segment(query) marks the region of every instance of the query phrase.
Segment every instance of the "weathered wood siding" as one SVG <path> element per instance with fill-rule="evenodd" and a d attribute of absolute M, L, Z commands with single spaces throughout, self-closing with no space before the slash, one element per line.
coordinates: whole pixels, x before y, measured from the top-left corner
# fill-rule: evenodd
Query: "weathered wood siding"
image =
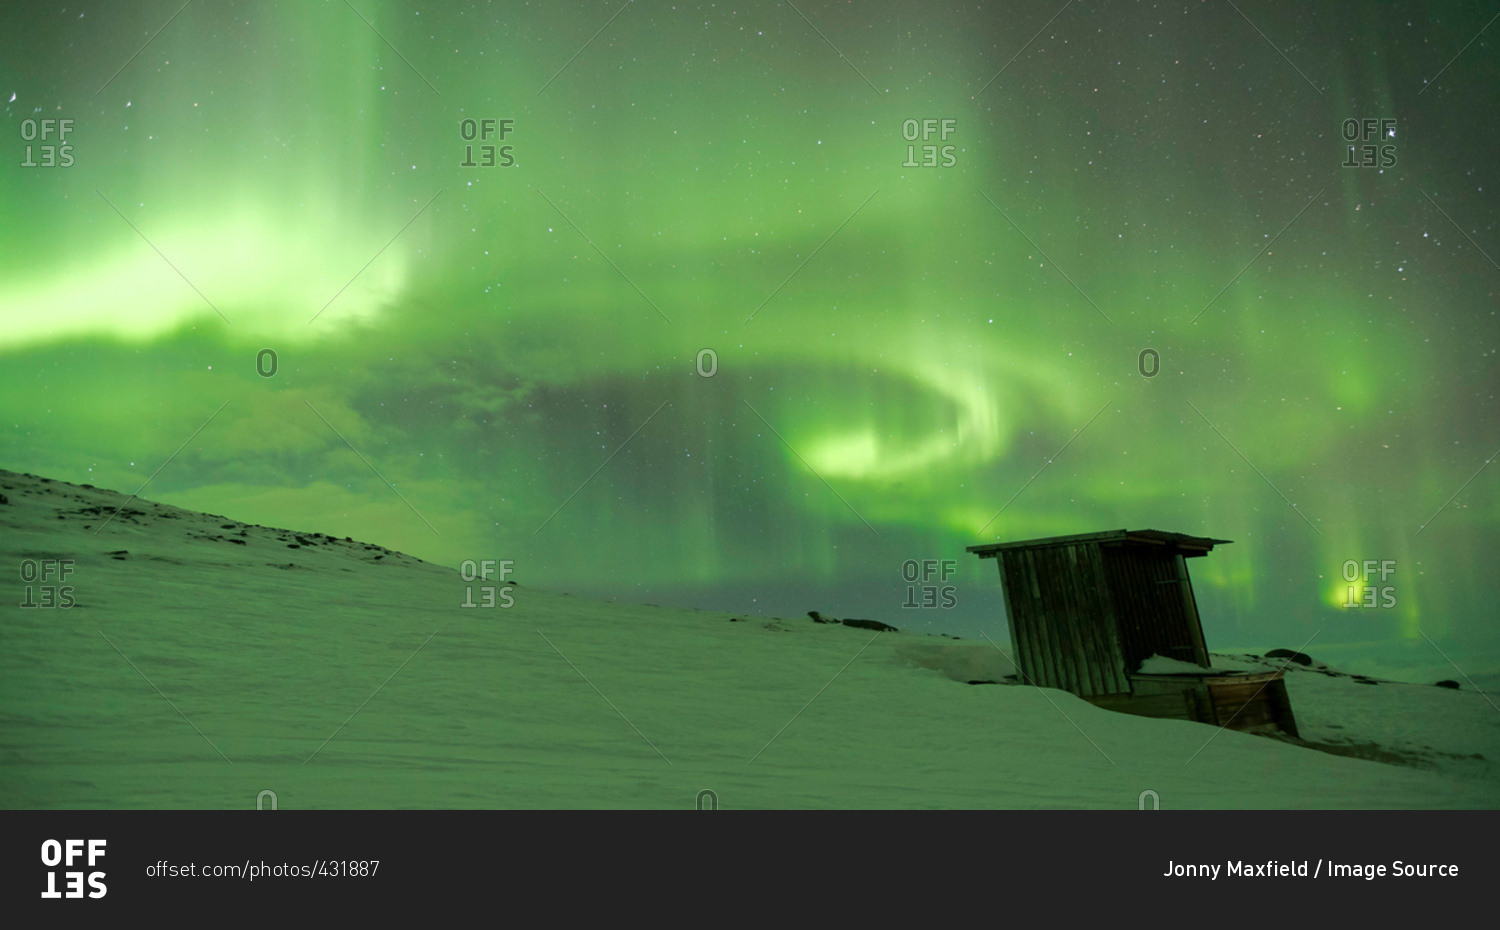
<path fill-rule="evenodd" d="M 1278 730 L 1294 738 L 1299 736 L 1281 672 L 1199 676 L 1131 675 L 1133 693 L 1085 698 L 1099 707 L 1140 716 L 1189 720 L 1236 730 L 1264 733 Z"/>
<path fill-rule="evenodd" d="M 1271 729 L 1278 729 L 1293 737 L 1298 735 L 1282 673 L 1272 673 L 1231 678 L 1208 679 L 1207 683 L 1213 706 L 1214 722 L 1230 729 L 1253 731 Z"/>
<path fill-rule="evenodd" d="M 1005 551 L 996 558 L 1005 592 L 1017 664 L 1030 684 L 1067 690 L 1084 697 L 1130 692 L 1119 639 L 1114 630 L 1114 606 L 1106 585 L 1105 564 L 1097 544 L 1085 543 Z"/>
<path fill-rule="evenodd" d="M 1123 661 L 1128 671 L 1136 671 L 1142 662 L 1154 654 L 1206 666 L 1209 661 L 1186 572 L 1185 560 L 1175 551 L 1154 546 L 1124 544 L 1106 546 L 1101 549 L 1109 589 L 1114 601 Z"/>

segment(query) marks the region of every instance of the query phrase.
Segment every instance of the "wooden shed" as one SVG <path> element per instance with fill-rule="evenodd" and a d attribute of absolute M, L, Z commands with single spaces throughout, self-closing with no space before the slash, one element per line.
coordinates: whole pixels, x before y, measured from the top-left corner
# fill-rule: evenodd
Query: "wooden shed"
<path fill-rule="evenodd" d="M 1173 717 L 1250 730 L 1279 730 L 1295 737 L 1296 729 L 1281 672 L 1251 673 L 1212 670 L 1186 562 L 1230 541 L 1155 530 L 1120 530 L 974 546 L 966 551 L 997 561 L 1005 597 L 1015 662 L 1026 684 L 1067 690 L 1102 707 L 1149 716 Z M 1155 654 L 1184 664 L 1166 673 L 1141 671 L 1142 663 Z"/>

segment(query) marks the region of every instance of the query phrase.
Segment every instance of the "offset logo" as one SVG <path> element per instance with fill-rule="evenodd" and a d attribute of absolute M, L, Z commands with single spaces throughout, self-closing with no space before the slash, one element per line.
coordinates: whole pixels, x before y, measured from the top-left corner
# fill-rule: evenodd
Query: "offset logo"
<path fill-rule="evenodd" d="M 956 586 L 945 583 L 956 570 L 957 560 L 947 559 L 927 559 L 920 561 L 909 559 L 902 563 L 901 572 L 903 580 L 907 582 L 905 602 L 900 606 L 913 609 L 948 609 L 957 605 Z"/>
<path fill-rule="evenodd" d="M 29 118 L 22 121 L 20 126 L 21 138 L 25 143 L 25 159 L 20 163 L 20 167 L 71 167 L 74 163 L 73 146 L 65 141 L 67 136 L 72 130 L 74 121 L 70 119 L 38 119 Z"/>
<path fill-rule="evenodd" d="M 1397 563 L 1391 559 L 1380 560 L 1366 559 L 1362 563 L 1351 559 L 1344 562 L 1341 573 L 1347 583 L 1347 597 L 1342 606 L 1346 608 L 1394 608 L 1397 604 L 1395 585 L 1386 583 L 1395 573 Z M 1378 584 L 1374 577 L 1377 573 L 1378 565 Z"/>
<path fill-rule="evenodd" d="M 1358 120 L 1351 118 L 1345 120 L 1341 127 L 1341 135 L 1346 144 L 1347 156 L 1341 167 L 1350 168 L 1390 168 L 1396 164 L 1396 120 L 1367 118 Z"/>
<path fill-rule="evenodd" d="M 460 167 L 515 167 L 514 144 L 501 144 L 514 130 L 514 120 L 487 118 L 479 119 L 465 118 L 459 124 L 460 136 L 466 142 L 464 158 L 460 163 Z M 475 160 L 476 148 L 479 158 Z"/>
<path fill-rule="evenodd" d="M 67 609 L 74 605 L 74 585 L 63 583 L 74 570 L 74 559 L 23 559 L 20 568 L 24 596 L 19 606 L 25 608 L 44 608 Z"/>
<path fill-rule="evenodd" d="M 42 863 L 46 868 L 46 888 L 39 894 L 42 899 L 60 899 L 103 898 L 107 892 L 104 871 L 71 870 L 74 865 L 85 864 L 92 870 L 105 855 L 106 839 L 71 839 L 61 840 L 49 839 L 42 843 L 40 853 Z M 70 870 L 60 872 L 56 870 L 59 865 Z M 59 890 L 60 875 L 63 889 Z"/>
<path fill-rule="evenodd" d="M 920 120 L 909 118 L 902 122 L 902 135 L 907 144 L 906 160 L 901 167 L 953 167 L 956 163 L 956 147 L 948 143 L 948 137 L 956 131 L 956 120 L 951 118 L 928 118 Z"/>
<path fill-rule="evenodd" d="M 513 560 L 499 560 L 487 559 L 476 561 L 471 559 L 461 562 L 460 573 L 462 580 L 466 582 L 499 580 L 500 584 L 465 585 L 465 600 L 458 606 L 468 608 L 510 608 L 513 604 L 513 582 L 505 580 L 512 570 Z M 480 599 L 475 599 L 476 586 Z"/>

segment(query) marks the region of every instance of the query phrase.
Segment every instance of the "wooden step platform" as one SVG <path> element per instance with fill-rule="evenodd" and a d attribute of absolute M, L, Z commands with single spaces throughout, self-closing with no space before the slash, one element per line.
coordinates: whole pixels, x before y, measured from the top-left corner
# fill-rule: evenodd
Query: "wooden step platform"
<path fill-rule="evenodd" d="M 1102 708 L 1144 716 L 1188 720 L 1249 732 L 1279 732 L 1297 739 L 1298 734 L 1282 671 L 1237 673 L 1204 669 L 1204 674 L 1131 674 L 1127 676 L 1132 689 L 1129 693 L 1090 696 L 1085 699 Z"/>

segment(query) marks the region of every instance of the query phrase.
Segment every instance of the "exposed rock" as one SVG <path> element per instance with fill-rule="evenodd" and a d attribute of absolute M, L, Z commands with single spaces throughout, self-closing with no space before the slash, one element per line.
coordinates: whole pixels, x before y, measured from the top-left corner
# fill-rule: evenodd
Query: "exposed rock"
<path fill-rule="evenodd" d="M 895 632 L 899 630 L 896 627 L 877 621 L 862 619 L 844 619 L 840 622 L 847 626 L 878 631 L 890 631 Z"/>
<path fill-rule="evenodd" d="M 1313 661 L 1310 657 L 1303 653 L 1296 651 L 1284 649 L 1272 649 L 1265 653 L 1265 658 L 1284 658 L 1292 662 L 1305 666 L 1311 666 Z"/>

